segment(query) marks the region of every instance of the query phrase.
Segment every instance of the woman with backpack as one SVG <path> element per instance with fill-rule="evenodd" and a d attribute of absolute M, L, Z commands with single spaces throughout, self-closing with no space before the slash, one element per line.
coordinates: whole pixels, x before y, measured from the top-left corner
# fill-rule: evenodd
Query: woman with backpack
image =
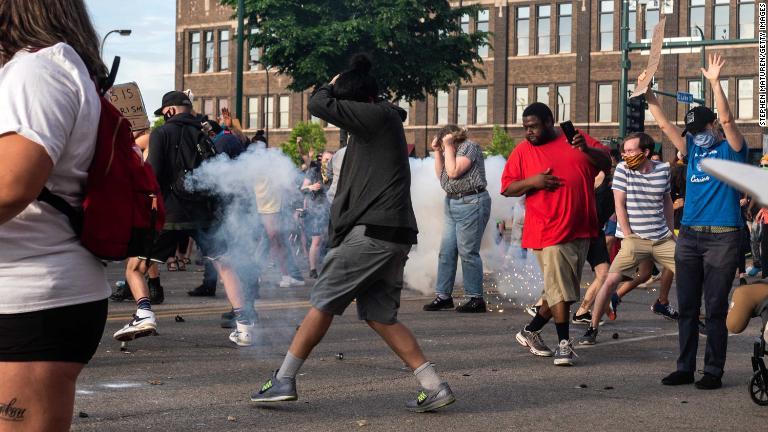
<path fill-rule="evenodd" d="M 81 245 L 66 216 L 37 198 L 45 186 L 75 208 L 82 205 L 88 168 L 94 155 L 101 106 L 95 83 L 104 82 L 108 72 L 99 55 L 99 41 L 83 1 L 3 0 L 0 4 L 0 145 L 4 156 L 0 160 L 0 325 L 0 405 L 0 431 L 68 431 L 71 423 L 77 377 L 92 357 L 101 339 L 107 315 L 107 298 L 110 292 L 101 262 Z"/>

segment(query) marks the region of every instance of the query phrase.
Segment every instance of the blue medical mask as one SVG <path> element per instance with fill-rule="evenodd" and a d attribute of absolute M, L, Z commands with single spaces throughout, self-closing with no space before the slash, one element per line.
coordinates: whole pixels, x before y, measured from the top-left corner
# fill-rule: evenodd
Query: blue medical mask
<path fill-rule="evenodd" d="M 704 149 L 708 149 L 715 145 L 716 141 L 716 137 L 712 131 L 706 130 L 694 135 L 693 144 Z"/>

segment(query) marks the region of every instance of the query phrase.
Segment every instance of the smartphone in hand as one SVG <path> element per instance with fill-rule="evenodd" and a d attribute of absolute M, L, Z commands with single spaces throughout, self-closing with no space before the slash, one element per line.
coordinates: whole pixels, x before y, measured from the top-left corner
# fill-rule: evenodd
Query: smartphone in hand
<path fill-rule="evenodd" d="M 560 127 L 562 131 L 565 135 L 569 143 L 573 145 L 573 140 L 577 132 L 572 122 L 570 120 L 560 123 Z"/>

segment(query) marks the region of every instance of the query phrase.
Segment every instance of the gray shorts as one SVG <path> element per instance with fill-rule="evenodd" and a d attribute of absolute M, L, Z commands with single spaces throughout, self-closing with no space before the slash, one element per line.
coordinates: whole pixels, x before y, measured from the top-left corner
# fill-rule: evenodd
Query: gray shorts
<path fill-rule="evenodd" d="M 356 299 L 359 319 L 388 324 L 396 323 L 403 283 L 403 271 L 411 246 L 375 239 L 365 236 L 365 226 L 360 225 L 354 227 L 347 235 L 339 246 L 329 250 L 318 279 L 311 292 L 310 303 L 316 308 L 324 312 L 340 316 L 350 303 Z"/>

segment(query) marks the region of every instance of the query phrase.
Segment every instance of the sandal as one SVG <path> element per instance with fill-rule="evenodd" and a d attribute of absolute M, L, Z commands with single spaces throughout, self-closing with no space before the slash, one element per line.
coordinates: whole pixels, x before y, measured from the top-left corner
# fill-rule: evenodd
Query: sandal
<path fill-rule="evenodd" d="M 186 259 L 182 258 L 177 258 L 176 261 L 178 271 L 187 271 L 186 263 Z"/>
<path fill-rule="evenodd" d="M 169 259 L 166 263 L 167 271 L 172 272 L 178 271 L 178 269 L 179 269 L 177 260 L 174 256 L 174 258 L 169 258 Z"/>

